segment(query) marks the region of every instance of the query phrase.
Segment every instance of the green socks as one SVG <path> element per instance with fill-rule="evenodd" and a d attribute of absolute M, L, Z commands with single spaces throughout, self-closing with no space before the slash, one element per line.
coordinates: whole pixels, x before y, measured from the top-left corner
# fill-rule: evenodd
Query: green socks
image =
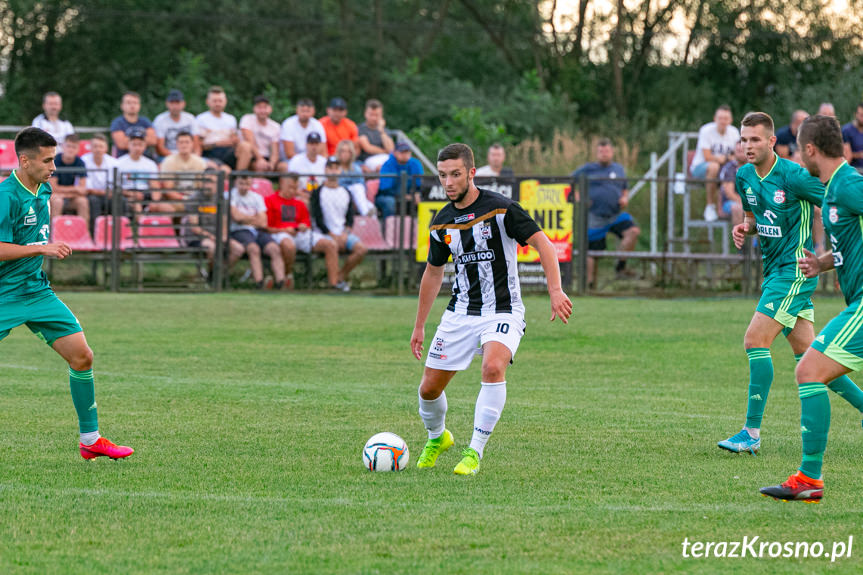
<path fill-rule="evenodd" d="M 94 382 L 92 369 L 84 371 L 77 371 L 69 368 L 70 387 L 72 398 L 79 420 L 79 429 L 81 433 L 88 433 L 98 431 L 98 426 L 97 408 L 95 400 Z"/>
<path fill-rule="evenodd" d="M 863 391 L 847 376 L 843 375 L 829 383 L 827 387 L 848 402 L 859 411 L 863 412 Z M 799 362 L 803 354 L 795 354 L 795 359 Z"/>
<path fill-rule="evenodd" d="M 811 478 L 816 479 L 820 478 L 824 452 L 826 448 L 830 422 L 830 404 L 826 385 L 816 382 L 799 384 L 799 394 L 801 401 L 801 430 L 803 450 L 802 463 L 799 469 L 802 473 Z"/>
<path fill-rule="evenodd" d="M 767 398 L 773 379 L 774 373 L 771 355 L 769 348 L 750 348 L 745 351 L 749 359 L 750 373 L 749 395 L 747 407 L 746 428 L 760 429 Z"/>

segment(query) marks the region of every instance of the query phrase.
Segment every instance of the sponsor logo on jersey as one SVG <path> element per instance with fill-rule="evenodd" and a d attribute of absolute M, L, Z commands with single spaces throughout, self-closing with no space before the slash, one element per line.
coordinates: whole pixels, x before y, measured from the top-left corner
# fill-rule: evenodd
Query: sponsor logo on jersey
<path fill-rule="evenodd" d="M 444 241 L 446 245 L 450 245 L 452 241 L 452 237 L 450 234 L 446 234 L 445 236 L 444 234 Z"/>
<path fill-rule="evenodd" d="M 835 268 L 841 267 L 844 263 L 844 258 L 842 253 L 840 252 L 832 251 L 833 257 L 833 263 Z"/>
<path fill-rule="evenodd" d="M 483 224 L 480 228 L 480 235 L 481 239 L 488 239 L 492 238 L 492 230 L 491 226 L 487 224 Z"/>
<path fill-rule="evenodd" d="M 495 261 L 495 253 L 491 250 L 479 250 L 479 251 L 464 253 L 458 257 L 458 264 L 465 264 Z"/>
<path fill-rule="evenodd" d="M 785 192 L 781 190 L 778 190 L 774 192 L 773 202 L 777 204 L 782 204 L 784 203 L 786 198 L 785 193 Z"/>
<path fill-rule="evenodd" d="M 782 231 L 780 226 L 758 224 L 757 227 L 758 234 L 763 237 L 778 238 L 783 237 Z"/>
<path fill-rule="evenodd" d="M 470 213 L 472 214 L 468 214 L 456 217 L 454 220 L 455 225 L 456 224 L 463 223 L 475 219 L 475 213 Z"/>
<path fill-rule="evenodd" d="M 837 223 L 839 218 L 838 213 L 838 207 L 836 206 L 831 206 L 830 205 L 828 214 L 829 220 L 832 223 Z"/>
<path fill-rule="evenodd" d="M 751 206 L 757 206 L 757 198 L 750 187 L 747 187 L 745 194 L 746 192 L 747 201 L 750 205 Z"/>
<path fill-rule="evenodd" d="M 37 224 L 37 216 L 35 212 L 31 206 L 28 212 L 25 216 L 24 221 L 24 225 L 28 226 Z"/>

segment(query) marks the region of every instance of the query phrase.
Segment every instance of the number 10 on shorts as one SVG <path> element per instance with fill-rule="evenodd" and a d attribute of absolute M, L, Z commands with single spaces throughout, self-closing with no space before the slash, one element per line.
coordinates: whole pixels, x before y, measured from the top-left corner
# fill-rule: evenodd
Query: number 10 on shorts
<path fill-rule="evenodd" d="M 509 326 L 510 327 L 508 323 L 498 323 L 495 331 L 496 333 L 500 333 L 507 334 L 509 330 Z"/>

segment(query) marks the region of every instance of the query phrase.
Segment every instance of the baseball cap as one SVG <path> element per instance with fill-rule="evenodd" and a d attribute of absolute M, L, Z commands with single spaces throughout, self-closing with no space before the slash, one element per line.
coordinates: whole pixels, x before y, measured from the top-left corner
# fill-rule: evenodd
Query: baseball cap
<path fill-rule="evenodd" d="M 145 129 L 139 126 L 134 126 L 129 128 L 126 132 L 127 137 L 131 140 L 134 139 L 145 139 L 146 133 Z"/>
<path fill-rule="evenodd" d="M 333 155 L 328 157 L 326 162 L 326 166 L 335 165 L 339 165 L 339 162 L 337 157 Z"/>
<path fill-rule="evenodd" d="M 310 132 L 307 137 L 307 143 L 321 143 L 322 139 L 319 133 L 315 132 Z"/>
<path fill-rule="evenodd" d="M 269 104 L 270 102 L 267 96 L 263 95 L 259 95 L 254 98 L 253 102 L 254 104 L 263 103 L 267 103 Z"/>
<path fill-rule="evenodd" d="M 172 102 L 179 102 L 184 101 L 184 97 L 183 92 L 177 89 L 173 89 L 169 91 L 165 101 Z"/>
<path fill-rule="evenodd" d="M 395 147 L 395 151 L 401 152 L 410 151 L 410 146 L 406 143 L 408 142 L 401 142 L 397 143 Z"/>
<path fill-rule="evenodd" d="M 335 109 L 347 109 L 346 101 L 343 98 L 337 97 L 330 100 L 328 107 Z"/>

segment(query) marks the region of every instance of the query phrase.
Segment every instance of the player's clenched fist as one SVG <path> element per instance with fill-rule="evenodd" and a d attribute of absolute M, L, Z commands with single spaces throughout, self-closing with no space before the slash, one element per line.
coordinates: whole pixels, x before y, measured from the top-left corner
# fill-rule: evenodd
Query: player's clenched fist
<path fill-rule="evenodd" d="M 745 241 L 745 236 L 749 234 L 750 230 L 749 222 L 744 222 L 734 226 L 732 232 L 732 236 L 736 249 L 742 249 Z"/>
<path fill-rule="evenodd" d="M 43 246 L 42 255 L 55 258 L 61 260 L 71 255 L 72 249 L 65 242 L 59 242 L 55 243 L 50 243 Z"/>

